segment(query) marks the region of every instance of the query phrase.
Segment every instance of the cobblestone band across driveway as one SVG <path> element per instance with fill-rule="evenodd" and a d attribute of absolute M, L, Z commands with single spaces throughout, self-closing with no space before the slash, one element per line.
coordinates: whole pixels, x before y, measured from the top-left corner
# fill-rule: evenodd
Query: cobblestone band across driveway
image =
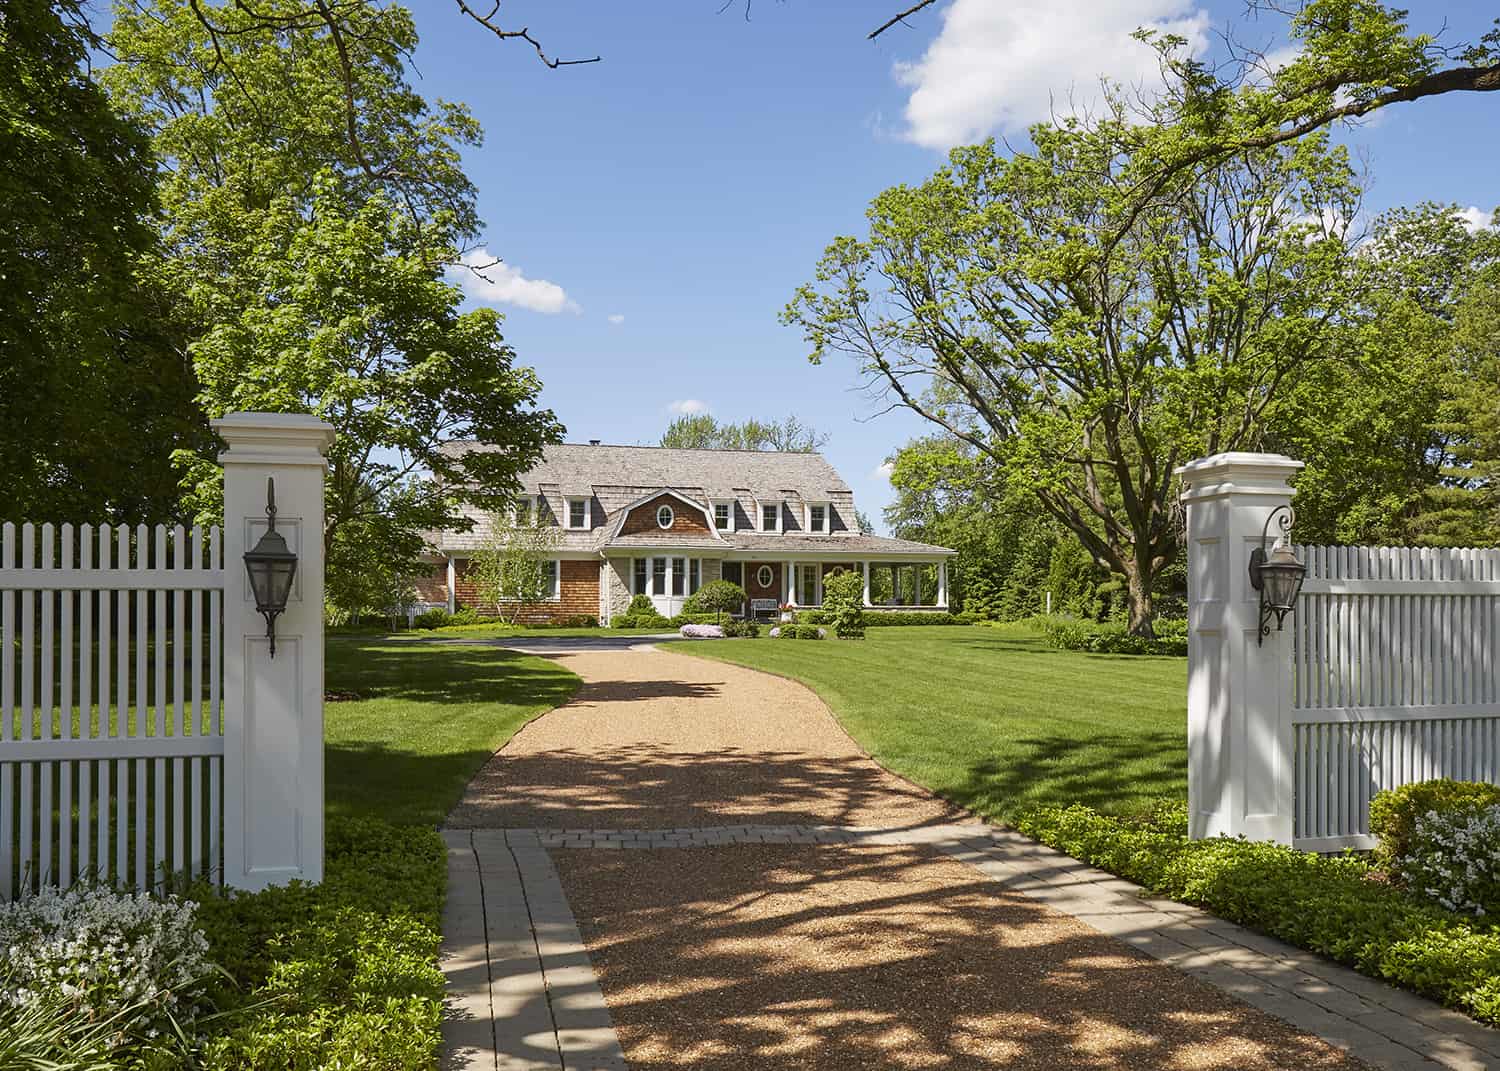
<path fill-rule="evenodd" d="M 1100 1049 L 1086 1065 L 1070 1062 L 1049 1042 L 1059 1062 L 1016 1050 L 1013 1038 L 986 1050 L 1009 1055 L 940 1062 L 946 1066 L 1249 1067 L 1347 1067 L 1480 1069 L 1500 1066 L 1500 1035 L 1446 1009 L 1185 905 L 1151 898 L 1137 887 L 1001 828 L 966 823 L 905 828 L 777 825 L 627 830 L 530 828 L 449 831 L 450 887 L 444 950 L 453 1014 L 448 1024 L 448 1068 L 603 1069 L 624 1068 L 627 1048 L 640 1049 L 642 1066 L 793 1067 L 855 1066 L 837 1051 L 779 1060 L 774 1044 L 747 1060 L 717 1046 L 704 1024 L 678 1023 L 676 1030 L 632 1025 L 629 1045 L 623 1047 L 563 888 L 591 868 L 586 851 L 761 850 L 753 865 L 775 867 L 787 860 L 765 855 L 771 846 L 828 846 L 827 852 L 864 848 L 916 847 L 920 854 L 895 861 L 909 869 L 932 857 L 957 863 L 995 898 L 1016 893 L 1077 921 L 1275 1019 L 1233 1014 L 1181 988 L 1134 993 L 1136 1002 L 1169 1002 L 1195 1041 L 1120 1039 L 1121 1024 L 1089 1020 L 1080 1028 L 1097 1034 Z M 628 981 L 622 996 L 637 1020 L 642 1003 Z M 860 1066 L 907 1066 L 893 1051 L 889 1064 L 856 1057 Z M 607 920 L 598 933 L 602 947 L 613 948 Z M 686 980 L 658 978 L 665 992 Z M 628 906 L 612 901 L 604 919 Z M 1101 978 L 1122 968 L 1100 963 Z M 558 852 L 564 881 L 547 852 Z M 697 1055 L 682 1048 L 692 1041 L 702 1046 Z M 1115 1000 L 1111 1011 L 1131 1020 Z M 804 1032 L 818 1038 L 817 1022 Z"/>

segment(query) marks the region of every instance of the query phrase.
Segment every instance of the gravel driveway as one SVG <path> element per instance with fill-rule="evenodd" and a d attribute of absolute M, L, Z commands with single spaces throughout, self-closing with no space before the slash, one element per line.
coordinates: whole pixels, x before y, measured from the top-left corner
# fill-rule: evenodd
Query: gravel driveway
<path fill-rule="evenodd" d="M 794 1069 L 1193 1069 L 1362 1068 L 1367 1066 L 1321 1040 L 1224 993 L 922 844 L 745 844 L 719 847 L 556 850 L 551 924 L 571 906 L 628 1065 L 635 1068 Z M 861 752 L 814 693 L 793 681 L 649 646 L 630 650 L 567 650 L 550 653 L 586 681 L 573 700 L 524 727 L 478 774 L 448 820 L 451 827 L 606 831 L 737 826 L 876 826 L 922 833 L 965 818 L 941 800 L 886 772 Z"/>
<path fill-rule="evenodd" d="M 477 775 L 448 820 L 449 827 L 659 828 L 749 824 L 918 825 L 957 821 L 962 814 L 928 793 L 886 772 L 856 747 L 817 695 L 798 683 L 750 670 L 674 653 L 670 649 L 642 648 L 619 652 L 565 652 L 553 656 L 586 681 L 572 701 L 524 727 Z"/>

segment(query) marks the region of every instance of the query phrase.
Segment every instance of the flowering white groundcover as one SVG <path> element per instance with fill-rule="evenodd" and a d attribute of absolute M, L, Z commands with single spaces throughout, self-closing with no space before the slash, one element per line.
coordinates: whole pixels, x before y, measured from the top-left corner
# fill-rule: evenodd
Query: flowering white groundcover
<path fill-rule="evenodd" d="M 1449 910 L 1477 915 L 1485 915 L 1500 905 L 1500 804 L 1481 809 L 1446 812 L 1430 811 L 1417 818 L 1407 854 L 1398 864 L 1411 889 L 1434 900 Z"/>
<path fill-rule="evenodd" d="M 208 942 L 195 923 L 196 903 L 186 899 L 116 892 L 103 886 L 77 885 L 64 892 L 44 887 L 40 893 L 0 906 L 0 953 L 5 961 L 6 986 L 0 988 L 0 1000 L 16 1008 L 36 1004 L 47 994 L 63 996 L 80 1011 L 104 1018 L 122 1014 L 121 1029 L 139 1026 L 153 1033 L 152 1022 L 169 1012 L 180 1023 L 193 1018 L 195 994 L 213 968 L 207 960 Z"/>
<path fill-rule="evenodd" d="M 700 639 L 723 638 L 724 634 L 722 627 L 717 625 L 697 624 L 687 624 L 680 627 L 680 635 L 686 638 L 696 638 Z"/>

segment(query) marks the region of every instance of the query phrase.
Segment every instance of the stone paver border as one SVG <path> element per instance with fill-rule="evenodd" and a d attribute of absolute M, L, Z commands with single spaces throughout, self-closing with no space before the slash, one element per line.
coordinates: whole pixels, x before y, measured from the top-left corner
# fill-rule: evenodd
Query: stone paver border
<path fill-rule="evenodd" d="M 444 830 L 448 852 L 448 894 L 444 909 L 442 961 L 448 992 L 448 1011 L 444 1023 L 444 1068 L 504 1071 L 625 1071 L 627 1065 L 585 947 L 552 862 L 536 838 L 512 837 L 502 830 Z"/>
<path fill-rule="evenodd" d="M 1439 1068 L 1468 1071 L 1500 1067 L 1500 1034 L 1442 1006 L 1181 903 L 1155 898 L 1139 887 L 1008 830 L 975 822 L 900 828 L 748 825 L 665 829 L 576 829 L 544 828 L 447 831 L 450 884 L 444 947 L 452 1013 L 445 1029 L 449 1050 L 479 1053 L 450 1067 L 613 1069 L 627 1066 L 587 955 L 547 850 L 669 850 L 728 845 L 805 844 L 924 844 L 969 864 L 994 882 L 1044 903 L 1377 1066 L 1402 1071 Z M 481 932 L 487 935 L 488 973 L 478 961 Z M 557 1053 L 543 1060 L 546 1030 L 550 1029 Z M 476 1022 L 488 1012 L 491 1024 Z"/>

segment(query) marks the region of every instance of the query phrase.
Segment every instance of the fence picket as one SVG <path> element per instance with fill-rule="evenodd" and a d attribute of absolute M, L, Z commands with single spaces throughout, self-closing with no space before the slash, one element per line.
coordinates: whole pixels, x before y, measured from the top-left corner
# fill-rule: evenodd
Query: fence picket
<path fill-rule="evenodd" d="M 15 592 L 0 590 L 0 667 L 0 743 L 11 740 L 14 732 L 15 660 Z M 9 898 L 15 894 L 13 860 L 15 846 L 11 820 L 8 812 L 0 826 L 0 897 Z M 14 569 L 16 533 L 14 523 L 6 522 L 0 530 L 0 569 Z M 14 790 L 12 764 L 0 762 L 0 807 L 11 806 Z"/>
<path fill-rule="evenodd" d="M 35 590 L 24 589 L 19 593 L 21 625 L 20 665 L 20 741 L 32 739 L 35 719 L 34 660 L 36 647 L 34 626 Z M 23 888 L 30 890 L 36 877 L 33 871 L 34 815 L 34 767 L 30 763 L 21 765 L 19 783 L 20 795 L 18 841 L 18 869 Z M 28 570 L 35 562 L 35 531 L 33 523 L 24 523 L 21 528 L 21 547 L 20 566 Z"/>
<path fill-rule="evenodd" d="M 1300 549 L 1309 571 L 1294 636 L 1293 740 L 1294 842 L 1326 849 L 1368 846 L 1368 805 L 1375 792 L 1407 782 L 1441 776 L 1486 779 L 1500 777 L 1500 654 L 1500 549 L 1307 547 Z"/>

